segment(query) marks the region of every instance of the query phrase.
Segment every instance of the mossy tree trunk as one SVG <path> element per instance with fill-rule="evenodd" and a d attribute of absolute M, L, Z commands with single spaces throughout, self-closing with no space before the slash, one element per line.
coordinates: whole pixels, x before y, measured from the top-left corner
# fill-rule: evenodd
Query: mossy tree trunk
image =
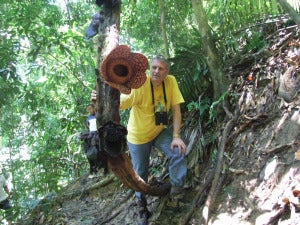
<path fill-rule="evenodd" d="M 169 47 L 167 35 L 166 26 L 165 16 L 166 14 L 164 5 L 164 1 L 162 0 L 158 0 L 160 15 L 161 33 L 162 31 L 163 42 L 165 47 L 165 51 L 166 57 L 170 58 Z"/>
<path fill-rule="evenodd" d="M 104 10 L 100 13 L 104 15 L 104 21 L 100 23 L 98 31 L 99 33 L 96 45 L 97 47 L 97 68 L 99 72 L 101 65 L 105 58 L 119 43 L 119 29 L 120 21 L 121 5 L 121 1 L 117 1 L 119 2 L 111 9 Z M 119 90 L 113 88 L 106 84 L 104 79 L 100 73 L 96 73 L 97 75 L 97 82 L 96 86 L 97 94 L 98 95 L 96 104 L 97 112 L 97 126 L 98 128 L 108 122 L 111 121 L 118 123 L 120 122 L 119 107 L 119 100 L 120 94 Z"/>
<path fill-rule="evenodd" d="M 214 41 L 212 35 L 212 31 L 209 26 L 205 11 L 203 7 L 203 0 L 192 0 L 192 5 L 195 17 L 201 37 L 202 45 L 206 56 L 206 60 L 208 65 L 212 80 L 213 84 L 214 95 L 214 99 L 217 100 L 227 90 L 228 86 L 228 81 L 226 78 L 222 68 L 222 61 L 221 61 Z"/>

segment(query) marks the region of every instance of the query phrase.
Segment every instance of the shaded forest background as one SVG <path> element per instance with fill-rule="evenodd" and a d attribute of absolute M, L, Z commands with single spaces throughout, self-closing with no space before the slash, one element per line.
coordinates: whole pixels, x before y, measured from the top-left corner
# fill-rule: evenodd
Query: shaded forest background
<path fill-rule="evenodd" d="M 94 40 L 85 40 L 84 33 L 93 15 L 100 9 L 91 1 L 24 1 L 10 1 L 1 2 L 0 14 L 2 19 L 0 23 L 0 73 L 1 159 L 1 167 L 8 177 L 12 191 L 12 201 L 16 218 L 20 218 L 35 207 L 47 195 L 60 194 L 66 185 L 87 173 L 89 166 L 82 149 L 81 143 L 78 139 L 78 133 L 87 129 L 86 124 L 87 115 L 86 106 L 90 102 L 89 95 L 95 84 L 95 57 Z M 196 155 L 189 163 L 191 169 L 205 161 L 215 162 L 218 142 L 215 132 L 216 128 L 221 126 L 217 107 L 223 102 L 226 92 L 216 95 L 212 90 L 213 78 L 206 63 L 208 58 L 204 51 L 200 33 L 191 1 L 136 1 L 124 0 L 122 4 L 120 44 L 127 44 L 134 50 L 139 51 L 149 57 L 155 54 L 166 54 L 172 63 L 171 71 L 177 78 L 186 102 L 183 107 L 184 117 L 184 129 L 190 137 L 189 151 Z M 228 60 L 239 60 L 239 56 L 246 53 L 255 54 L 265 47 L 266 42 L 261 34 L 274 25 L 279 27 L 291 18 L 276 0 L 265 1 L 251 0 L 242 2 L 234 0 L 228 1 L 202 1 L 221 65 Z M 295 0 L 289 2 L 294 9 L 299 12 L 300 2 Z M 197 142 L 197 133 L 200 127 L 204 132 L 200 142 Z M 122 112 L 122 123 L 126 124 L 127 112 Z M 230 83 L 231 78 L 227 77 Z"/>

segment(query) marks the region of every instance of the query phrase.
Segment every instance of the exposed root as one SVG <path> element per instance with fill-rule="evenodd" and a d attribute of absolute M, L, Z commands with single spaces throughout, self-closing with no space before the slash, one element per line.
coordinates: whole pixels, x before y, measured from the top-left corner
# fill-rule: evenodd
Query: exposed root
<path fill-rule="evenodd" d="M 65 199 L 71 199 L 77 196 L 80 196 L 88 194 L 91 191 L 108 185 L 113 182 L 114 178 L 114 177 L 112 174 L 108 176 L 103 180 L 100 180 L 102 181 L 96 183 L 89 186 L 83 186 L 83 188 L 79 190 L 76 190 L 70 193 L 63 194 L 62 198 Z"/>
<path fill-rule="evenodd" d="M 213 170 L 214 177 L 211 188 L 204 206 L 202 213 L 204 222 L 205 225 L 207 225 L 210 217 L 210 209 L 213 204 L 215 201 L 216 191 L 218 188 L 219 180 L 223 165 L 223 157 L 225 149 L 229 134 L 236 122 L 239 116 L 239 109 L 236 109 L 234 116 L 228 121 L 223 132 L 222 137 L 220 141 L 217 159 L 216 167 L 214 171 Z"/>
<path fill-rule="evenodd" d="M 133 191 L 129 191 L 124 198 L 122 198 L 119 202 L 118 200 L 114 201 L 114 205 L 113 203 L 108 209 L 107 207 L 105 211 L 101 211 L 101 217 L 92 225 L 98 225 L 107 224 L 111 221 L 117 216 L 125 210 L 128 206 L 128 204 L 126 204 L 133 195 L 134 192 Z M 114 211 L 115 210 L 117 211 Z"/>
<path fill-rule="evenodd" d="M 276 146 L 272 148 L 263 149 L 260 151 L 264 154 L 274 154 L 279 152 L 280 151 L 284 150 L 293 146 L 296 145 L 300 144 L 299 140 L 298 142 L 294 142 L 294 141 L 292 142 L 287 144 Z"/>
<path fill-rule="evenodd" d="M 160 202 L 151 218 L 150 219 L 150 220 L 155 221 L 159 218 L 161 214 L 167 203 L 169 196 L 167 195 L 163 197 L 160 201 Z"/>
<path fill-rule="evenodd" d="M 188 224 L 189 221 L 197 208 L 198 207 L 203 204 L 204 201 L 207 195 L 207 193 L 211 185 L 213 178 L 214 175 L 213 172 L 211 172 L 206 180 L 205 184 L 200 188 L 196 195 L 188 213 L 186 213 L 185 217 L 183 217 L 179 223 L 180 225 L 184 225 Z"/>

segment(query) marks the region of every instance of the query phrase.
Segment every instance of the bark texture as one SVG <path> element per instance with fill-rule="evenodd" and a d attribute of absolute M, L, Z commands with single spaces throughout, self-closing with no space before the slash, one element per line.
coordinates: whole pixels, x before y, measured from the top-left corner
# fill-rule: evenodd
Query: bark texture
<path fill-rule="evenodd" d="M 160 21 L 162 34 L 164 46 L 165 46 L 165 51 L 166 57 L 170 58 L 169 47 L 168 41 L 166 28 L 165 13 L 166 15 L 165 11 L 164 2 L 163 0 L 158 0 L 160 15 Z"/>
<path fill-rule="evenodd" d="M 198 27 L 202 40 L 202 45 L 205 52 L 206 58 L 207 63 L 210 71 L 213 84 L 214 94 L 214 99 L 216 100 L 227 90 L 228 86 L 228 82 L 223 71 L 221 61 L 219 57 L 218 51 L 215 45 L 208 22 L 203 5 L 203 0 L 192 0 L 192 5 L 195 17 Z"/>

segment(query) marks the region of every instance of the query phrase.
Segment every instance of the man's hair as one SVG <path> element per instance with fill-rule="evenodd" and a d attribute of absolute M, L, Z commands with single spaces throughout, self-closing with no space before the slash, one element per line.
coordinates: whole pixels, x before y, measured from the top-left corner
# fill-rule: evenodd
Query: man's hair
<path fill-rule="evenodd" d="M 170 64 L 168 60 L 167 61 L 167 57 L 166 59 L 163 55 L 156 55 L 152 57 L 151 62 L 151 64 L 153 60 L 157 60 L 165 63 L 167 67 L 168 70 L 170 70 Z"/>
<path fill-rule="evenodd" d="M 95 107 L 94 104 L 91 103 L 87 105 L 87 107 L 91 107 L 94 108 Z"/>

